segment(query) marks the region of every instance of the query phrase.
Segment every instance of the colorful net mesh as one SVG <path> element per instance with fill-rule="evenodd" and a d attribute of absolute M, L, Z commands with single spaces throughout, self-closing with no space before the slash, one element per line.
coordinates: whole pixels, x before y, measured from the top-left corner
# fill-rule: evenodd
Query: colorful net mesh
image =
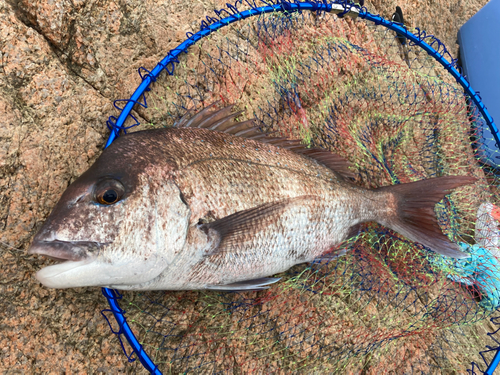
<path fill-rule="evenodd" d="M 498 239 L 495 209 L 498 199 L 498 177 L 478 160 L 474 150 L 473 111 L 467 106 L 462 87 L 436 61 L 412 43 L 402 44 L 393 31 L 361 21 L 322 12 L 276 13 L 241 20 L 204 38 L 182 55 L 173 75 L 162 74 L 147 93 L 147 107 L 137 106 L 135 116 L 143 119 L 140 129 L 170 126 L 189 109 L 200 108 L 219 100 L 219 106 L 235 103 L 235 110 L 244 110 L 240 120 L 255 118 L 262 131 L 302 140 L 305 144 L 326 148 L 349 159 L 355 166 L 356 184 L 372 188 L 446 175 L 473 175 L 478 183 L 456 190 L 435 207 L 443 231 L 473 257 L 460 261 L 444 258 L 379 225 L 368 223 L 360 234 L 344 245 L 345 255 L 335 259 L 299 265 L 280 275 L 283 279 L 265 292 L 233 293 L 201 292 L 124 292 L 121 304 L 132 331 L 162 373 L 374 373 L 464 373 L 471 362 L 490 361 L 495 351 L 478 354 L 491 327 L 488 320 L 499 305 Z"/>

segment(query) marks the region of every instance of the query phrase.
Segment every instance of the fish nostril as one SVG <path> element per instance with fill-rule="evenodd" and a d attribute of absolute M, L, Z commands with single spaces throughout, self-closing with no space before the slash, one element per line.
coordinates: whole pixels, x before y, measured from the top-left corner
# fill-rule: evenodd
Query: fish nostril
<path fill-rule="evenodd" d="M 84 199 L 86 195 L 87 194 L 84 194 L 82 195 L 75 200 L 72 204 L 75 205 L 73 204 L 77 204 L 84 200 Z"/>

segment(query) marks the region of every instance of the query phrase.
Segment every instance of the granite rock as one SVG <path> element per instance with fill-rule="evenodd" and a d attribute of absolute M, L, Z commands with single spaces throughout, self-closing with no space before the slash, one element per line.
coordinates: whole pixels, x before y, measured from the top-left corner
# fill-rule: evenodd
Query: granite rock
<path fill-rule="evenodd" d="M 2 373 L 119 373 L 139 371 L 139 367 L 129 367 L 116 337 L 111 333 L 100 311 L 106 308 L 106 302 L 98 288 L 80 288 L 68 290 L 51 290 L 43 287 L 32 277 L 35 271 L 48 262 L 25 253 L 33 236 L 68 185 L 92 164 L 101 151 L 108 133 L 106 122 L 108 116 L 117 113 L 112 104 L 115 98 L 128 98 L 141 81 L 136 69 L 142 66 L 151 69 L 167 52 L 185 39 L 185 32 L 197 29 L 202 15 L 222 6 L 226 1 L 204 0 L 193 2 L 185 0 L 138 1 L 56 0 L 0 0 L 0 288 L 2 317 L 0 321 L 0 369 Z M 455 38 L 459 27 L 485 4 L 486 0 L 455 1 L 413 0 L 401 5 L 409 25 L 420 27 L 435 35 L 448 45 L 451 53 L 456 56 Z M 389 18 L 398 2 L 374 0 L 365 5 L 372 12 Z"/>

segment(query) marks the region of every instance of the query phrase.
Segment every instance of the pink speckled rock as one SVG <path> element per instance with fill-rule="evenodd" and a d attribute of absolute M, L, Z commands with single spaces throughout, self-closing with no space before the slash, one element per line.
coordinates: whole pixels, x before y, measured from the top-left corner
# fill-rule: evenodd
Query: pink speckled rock
<path fill-rule="evenodd" d="M 42 287 L 32 276 L 44 261 L 24 254 L 26 247 L 69 183 L 87 169 L 100 153 L 108 133 L 105 123 L 108 116 L 117 113 L 112 106 L 113 99 L 129 97 L 140 82 L 137 70 L 141 65 L 151 70 L 167 51 L 185 40 L 185 32 L 198 28 L 202 16 L 225 4 L 225 0 L 203 0 L 195 2 L 185 0 L 131 1 L 63 0 L 30 0 L 12 1 L 0 0 L 0 285 L 0 373 L 110 373 L 142 372 L 140 364 L 129 365 L 116 338 L 111 333 L 100 313 L 107 305 L 98 288 L 51 290 Z M 445 1 L 414 0 L 401 5 L 408 25 L 420 27 L 435 35 L 447 44 L 452 54 L 456 54 L 455 40 L 458 29 L 465 21 L 485 4 L 487 0 Z M 375 0 L 364 5 L 372 12 L 389 18 L 398 2 Z M 486 323 L 470 340 L 475 350 L 485 346 L 478 338 L 485 338 Z M 421 356 L 423 344 L 415 340 L 414 346 Z M 243 345 L 238 356 L 245 356 Z M 372 373 L 380 373 L 375 365 Z"/>

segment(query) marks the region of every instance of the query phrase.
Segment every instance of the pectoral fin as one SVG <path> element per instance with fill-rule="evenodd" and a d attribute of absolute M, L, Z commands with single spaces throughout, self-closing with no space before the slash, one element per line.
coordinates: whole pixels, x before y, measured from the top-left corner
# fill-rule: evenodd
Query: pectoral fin
<path fill-rule="evenodd" d="M 210 236 L 218 236 L 218 245 L 211 250 L 206 256 L 210 256 L 218 253 L 230 251 L 235 248 L 239 248 L 243 243 L 247 243 L 253 239 L 256 234 L 263 231 L 272 224 L 276 223 L 284 212 L 295 206 L 310 205 L 313 200 L 318 198 L 314 196 L 300 196 L 295 198 L 285 199 L 278 202 L 268 203 L 246 210 L 237 212 L 228 216 L 210 223 L 200 225 L 199 228 Z"/>

